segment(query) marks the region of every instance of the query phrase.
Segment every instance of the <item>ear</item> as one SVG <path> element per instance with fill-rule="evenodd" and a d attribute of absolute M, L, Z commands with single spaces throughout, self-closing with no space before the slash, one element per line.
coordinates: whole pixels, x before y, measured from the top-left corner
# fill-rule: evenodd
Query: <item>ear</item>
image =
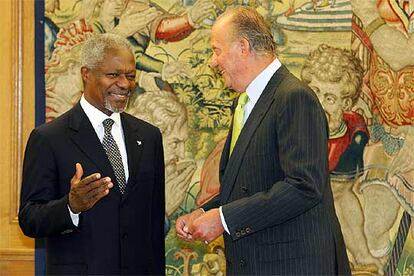
<path fill-rule="evenodd" d="M 90 69 L 86 67 L 81 67 L 81 74 L 83 81 L 85 81 L 90 78 Z"/>
<path fill-rule="evenodd" d="M 349 97 L 347 97 L 343 99 L 343 109 L 346 111 L 350 111 L 352 107 L 352 99 Z"/>
<path fill-rule="evenodd" d="M 250 43 L 249 42 L 246 38 L 243 37 L 239 39 L 241 40 L 239 41 L 242 54 L 244 54 L 245 55 L 250 53 L 251 51 Z"/>

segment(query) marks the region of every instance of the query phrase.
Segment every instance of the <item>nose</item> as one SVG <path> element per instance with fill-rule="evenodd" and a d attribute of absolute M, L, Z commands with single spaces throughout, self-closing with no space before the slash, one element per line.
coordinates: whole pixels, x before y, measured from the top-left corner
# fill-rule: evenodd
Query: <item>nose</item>
<path fill-rule="evenodd" d="M 117 86 L 121 88 L 128 89 L 130 89 L 132 86 L 133 88 L 134 82 L 130 80 L 129 81 L 125 74 L 120 74 L 118 77 L 117 82 Z"/>

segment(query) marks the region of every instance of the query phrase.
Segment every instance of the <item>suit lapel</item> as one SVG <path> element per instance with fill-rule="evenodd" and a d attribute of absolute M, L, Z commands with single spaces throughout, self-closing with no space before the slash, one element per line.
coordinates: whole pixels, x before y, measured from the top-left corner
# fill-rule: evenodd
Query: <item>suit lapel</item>
<path fill-rule="evenodd" d="M 145 142 L 139 131 L 139 127 L 137 124 L 133 124 L 129 118 L 123 113 L 121 113 L 121 119 L 125 140 L 126 148 L 128 159 L 129 178 L 127 183 L 126 190 L 126 195 L 131 191 L 136 188 L 136 181 L 133 180 L 136 178 L 136 173 L 138 170 L 139 166 L 143 148 L 145 146 Z"/>
<path fill-rule="evenodd" d="M 110 176 L 112 180 L 116 178 L 110 163 L 106 155 L 105 151 L 90 122 L 79 103 L 73 108 L 69 121 L 69 127 L 72 131 L 70 133 L 71 139 L 86 156 L 95 164 L 97 168 L 101 170 L 101 174 L 104 176 Z"/>
<path fill-rule="evenodd" d="M 222 154 L 220 160 L 219 168 L 219 172 L 220 182 L 222 182 L 222 178 L 226 169 L 229 156 L 230 147 L 231 139 L 231 132 L 230 130 L 227 136 L 225 144 L 223 148 Z M 230 125 L 230 129 L 231 131 L 232 127 L 233 124 Z"/>
<path fill-rule="evenodd" d="M 226 141 L 223 148 L 222 153 L 220 160 L 219 169 L 219 179 L 221 183 L 221 179 L 224 174 L 225 168 L 226 168 L 229 156 L 231 140 L 231 137 L 233 125 L 233 119 L 230 125 L 229 130 L 226 140 Z M 237 105 L 237 101 L 234 101 L 231 107 L 231 111 L 233 115 Z"/>
<path fill-rule="evenodd" d="M 272 77 L 268 84 L 259 98 L 241 131 L 232 153 L 230 157 L 228 158 L 230 146 L 229 146 L 231 138 L 231 130 L 229 133 L 223 152 L 222 159 L 220 163 L 220 170 L 223 170 L 223 174 L 221 178 L 221 201 L 226 203 L 232 190 L 246 151 L 253 136 L 274 100 L 274 96 L 280 83 L 288 72 L 286 68 L 282 65 Z M 227 162 L 224 162 L 223 158 L 227 158 Z"/>

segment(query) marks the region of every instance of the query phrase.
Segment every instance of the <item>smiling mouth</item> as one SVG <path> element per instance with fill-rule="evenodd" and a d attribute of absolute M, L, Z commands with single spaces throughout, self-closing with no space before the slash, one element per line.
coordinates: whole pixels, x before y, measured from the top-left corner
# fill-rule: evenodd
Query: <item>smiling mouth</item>
<path fill-rule="evenodd" d="M 129 98 L 131 94 L 131 91 L 126 91 L 124 92 L 109 92 L 109 96 L 113 97 L 120 100 L 125 100 Z"/>

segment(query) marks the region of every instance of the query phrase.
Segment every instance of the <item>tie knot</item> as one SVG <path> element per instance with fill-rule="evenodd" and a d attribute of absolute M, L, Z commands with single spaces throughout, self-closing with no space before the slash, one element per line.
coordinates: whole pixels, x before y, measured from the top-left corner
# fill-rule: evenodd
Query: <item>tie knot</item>
<path fill-rule="evenodd" d="M 243 92 L 239 97 L 238 104 L 242 107 L 248 102 L 249 98 L 246 92 Z"/>
<path fill-rule="evenodd" d="M 110 118 L 106 119 L 102 122 L 102 123 L 105 131 L 109 131 L 110 132 L 112 127 L 114 123 L 114 120 L 110 119 Z"/>

